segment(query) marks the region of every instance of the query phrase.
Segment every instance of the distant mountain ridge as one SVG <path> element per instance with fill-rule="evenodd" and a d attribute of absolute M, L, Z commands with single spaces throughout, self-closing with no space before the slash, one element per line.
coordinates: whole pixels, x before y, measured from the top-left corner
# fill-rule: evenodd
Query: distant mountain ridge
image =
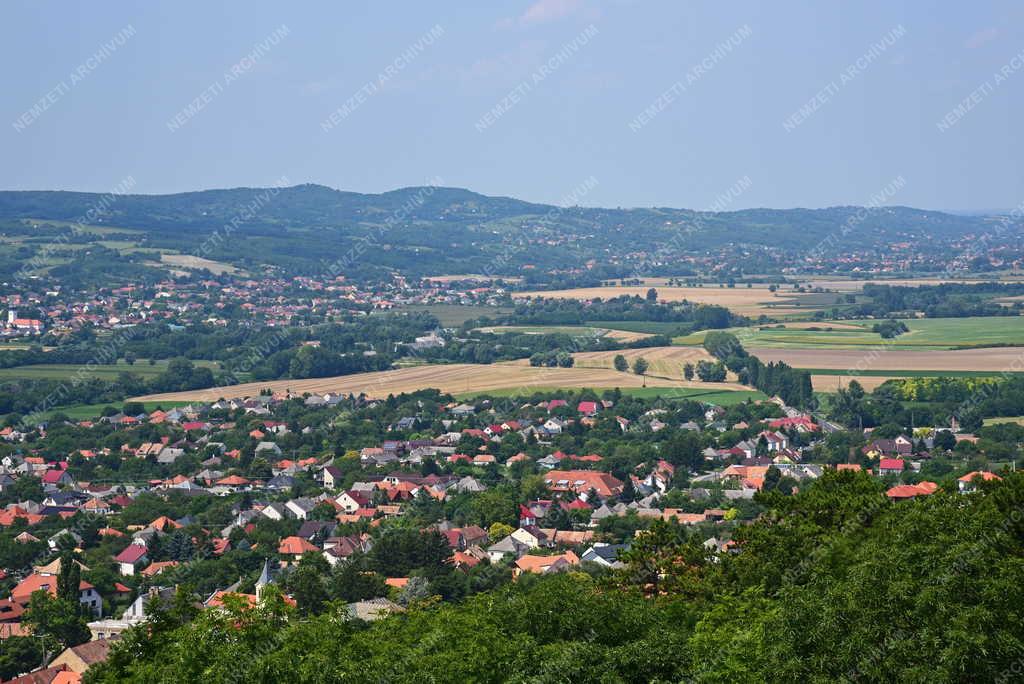
<path fill-rule="evenodd" d="M 0 222 L 21 219 L 74 222 L 97 206 L 105 208 L 101 224 L 141 232 L 140 244 L 194 254 L 206 237 L 231 224 L 234 240 L 216 245 L 200 255 L 250 268 L 268 263 L 292 272 L 316 273 L 325 261 L 352 252 L 362 242 L 360 259 L 351 267 L 360 273 L 396 269 L 414 275 L 484 270 L 503 275 L 598 267 L 600 278 L 633 274 L 640 263 L 652 273 L 665 272 L 683 256 L 715 250 L 747 270 L 757 267 L 749 252 L 778 261 L 788 254 L 796 259 L 827 240 L 826 249 L 838 255 L 849 249 L 882 250 L 895 241 L 936 242 L 992 230 L 992 217 L 958 215 L 899 206 L 872 208 L 849 206 L 814 209 L 749 209 L 725 212 L 697 212 L 689 209 L 563 207 L 482 195 L 465 189 L 427 186 L 403 188 L 379 194 L 365 194 L 308 184 L 287 187 L 217 189 L 165 195 L 116 195 L 62 191 L 0 191 Z M 380 248 L 364 250 L 367 240 Z"/>

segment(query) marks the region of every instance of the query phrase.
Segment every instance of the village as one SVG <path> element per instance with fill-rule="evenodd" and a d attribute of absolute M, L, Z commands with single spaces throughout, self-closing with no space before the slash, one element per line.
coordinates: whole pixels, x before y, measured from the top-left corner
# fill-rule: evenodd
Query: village
<path fill-rule="evenodd" d="M 884 482 L 890 503 L 930 496 L 941 484 L 926 476 L 935 461 L 951 462 L 963 474 L 952 480 L 963 494 L 999 476 L 987 471 L 967 471 L 968 459 L 955 457 L 957 445 L 977 442 L 977 437 L 946 428 L 876 440 L 867 429 L 858 448 L 837 455 L 825 443 L 848 435 L 841 427 L 775 401 L 728 406 L 641 400 L 606 391 L 606 395 L 460 401 L 429 391 L 383 399 L 338 394 L 266 395 L 141 412 L 111 412 L 96 420 L 3 428 L 0 466 L 2 577 L 9 594 L 0 602 L 0 635 L 7 638 L 31 634 L 33 602 L 40 591 L 55 598 L 63 562 L 80 565 L 78 599 L 88 614 L 89 642 L 67 649 L 48 665 L 79 673 L 106 653 L 104 645 L 140 623 L 183 585 L 194 587 L 195 605 L 216 610 L 229 595 L 255 604 L 271 586 L 301 610 L 313 610 L 331 595 L 347 599 L 351 615 L 368 621 L 403 609 L 418 597 L 434 593 L 454 598 L 530 574 L 621 569 L 633 539 L 657 520 L 670 525 L 709 554 L 743 553 L 731 539 L 735 529 L 756 519 L 764 509 L 758 495 L 768 491 L 791 494 L 830 471 L 867 474 Z M 294 580 L 304 566 L 319 568 L 340 587 L 315 591 Z M 404 534 L 401 550 L 377 558 L 374 548 Z M 356 582 L 346 565 L 366 574 Z"/>

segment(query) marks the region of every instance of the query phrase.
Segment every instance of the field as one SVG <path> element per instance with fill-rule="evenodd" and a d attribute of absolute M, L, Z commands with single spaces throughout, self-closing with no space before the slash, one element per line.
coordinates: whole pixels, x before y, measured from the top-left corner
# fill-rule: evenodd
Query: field
<path fill-rule="evenodd" d="M 588 326 L 495 326 L 491 327 L 479 328 L 480 332 L 501 333 L 546 334 L 564 334 L 576 337 L 588 337 L 592 338 L 605 337 L 626 343 L 652 336 L 648 333 Z"/>
<path fill-rule="evenodd" d="M 640 333 L 672 335 L 678 334 L 679 328 L 688 329 L 692 326 L 686 323 L 650 321 L 587 321 L 587 325 L 623 331 L 627 331 Z"/>
<path fill-rule="evenodd" d="M 198 270 L 205 269 L 215 274 L 229 273 L 235 273 L 238 269 L 231 265 L 191 255 L 183 254 L 160 253 L 160 263 L 187 269 L 194 269 Z"/>
<path fill-rule="evenodd" d="M 820 391 L 833 391 L 855 379 L 869 390 L 894 377 L 972 377 L 1024 373 L 1024 347 L 1001 347 L 981 349 L 914 351 L 879 348 L 863 350 L 825 349 L 791 349 L 753 348 L 749 351 L 765 362 L 782 361 L 794 367 L 811 370 L 814 389 Z"/>
<path fill-rule="evenodd" d="M 768 399 L 763 393 L 753 390 L 722 391 L 680 387 L 669 389 L 657 387 L 631 387 L 619 389 L 623 395 L 639 398 L 653 399 L 680 400 L 684 399 L 725 406 L 742 403 L 748 400 L 758 401 Z M 487 392 L 474 392 L 455 395 L 460 400 L 467 400 L 484 395 L 495 397 L 520 397 L 529 396 L 539 389 L 532 387 L 516 387 Z M 544 388 L 544 392 L 572 392 L 581 388 L 567 387 L 565 388 Z"/>
<path fill-rule="evenodd" d="M 139 360 L 133 366 L 121 361 L 115 364 L 96 365 L 78 364 L 44 364 L 17 366 L 8 368 L 0 368 L 0 380 L 25 379 L 47 379 L 64 380 L 76 377 L 83 379 L 96 379 L 115 381 L 121 373 L 129 372 L 145 379 L 150 379 L 164 372 L 167 366 L 167 361 L 158 361 L 152 366 L 147 361 Z M 195 365 L 215 368 L 218 363 L 210 361 L 194 361 Z"/>
<path fill-rule="evenodd" d="M 123 407 L 122 403 L 116 402 L 108 404 L 95 404 L 89 405 L 83 404 L 58 408 L 32 417 L 42 420 L 49 419 L 52 415 L 62 414 L 73 420 L 88 420 L 100 417 L 104 409 L 111 406 L 119 410 Z M 175 407 L 187 405 L 189 402 L 179 401 L 164 401 L 160 402 L 143 402 L 144 410 L 148 413 L 159 408 L 165 410 Z"/>
<path fill-rule="evenodd" d="M 631 366 L 635 359 L 642 357 L 649 363 L 648 375 L 677 380 L 683 380 L 683 366 L 687 363 L 697 364 L 700 360 L 715 361 L 703 348 L 688 347 L 652 347 L 640 349 L 631 349 L 616 351 L 581 352 L 573 354 L 577 368 L 601 368 L 612 369 L 615 356 L 621 354 Z M 743 389 L 741 385 L 725 383 L 699 383 L 700 386 L 716 386 L 733 389 Z"/>
<path fill-rule="evenodd" d="M 137 398 L 142 401 L 214 401 L 219 398 L 233 398 L 258 395 L 262 389 L 277 392 L 291 391 L 295 393 L 362 392 L 376 398 L 428 388 L 435 388 L 451 394 L 462 394 L 514 389 L 529 393 L 539 388 L 544 389 L 568 387 L 621 388 L 661 388 L 667 393 L 680 389 L 726 391 L 742 387 L 723 383 L 688 383 L 675 379 L 652 377 L 643 378 L 631 373 L 621 373 L 605 367 L 555 368 L 539 368 L 515 362 L 486 365 L 461 364 L 416 366 L 386 371 L 304 380 L 282 380 L 200 390 L 153 395 Z"/>
<path fill-rule="evenodd" d="M 873 320 L 791 324 L 785 324 L 785 328 L 766 326 L 729 330 L 738 336 L 746 347 L 793 349 L 801 348 L 860 349 L 883 348 L 895 350 L 944 350 L 991 345 L 1024 345 L 1024 316 L 980 317 L 905 320 L 909 332 L 888 341 L 870 329 L 877 322 Z M 673 339 L 674 344 L 701 344 L 706 333 L 702 331 Z"/>
<path fill-rule="evenodd" d="M 987 282 L 1019 282 L 1019 278 L 995 276 L 991 278 L 939 278 L 935 277 L 911 278 L 846 279 L 828 276 L 820 277 L 799 278 L 799 282 L 813 286 L 843 292 L 860 292 L 865 284 L 871 284 L 914 287 L 950 283 L 973 284 Z"/>
<path fill-rule="evenodd" d="M 750 316 L 767 315 L 791 315 L 810 312 L 834 306 L 836 293 L 819 294 L 788 292 L 772 292 L 765 286 L 747 288 L 742 286 L 733 288 L 712 286 L 702 287 L 672 287 L 664 286 L 657 289 L 659 299 L 671 302 L 685 301 L 723 306 L 737 313 Z M 532 297 L 590 300 L 599 297 L 606 299 L 624 295 L 644 297 L 648 288 L 644 286 L 617 286 L 613 287 L 594 287 L 563 290 L 521 292 L 512 293 L 515 298 Z"/>
<path fill-rule="evenodd" d="M 399 311 L 410 312 L 425 312 L 436 316 L 443 327 L 459 327 L 469 320 L 485 316 L 493 317 L 501 314 L 510 312 L 510 308 L 483 306 L 467 306 L 452 304 L 430 304 L 426 305 L 413 305 L 402 307 Z"/>
<path fill-rule="evenodd" d="M 754 348 L 749 351 L 764 361 L 782 361 L 797 368 L 820 369 L 853 369 L 857 372 L 870 371 L 931 371 L 931 375 L 942 375 L 952 371 L 976 371 L 991 374 L 1024 372 L 1024 347 L 1006 347 L 983 349 L 920 351 L 877 349 L 872 350 L 810 349 L 798 350 L 792 349 Z"/>
<path fill-rule="evenodd" d="M 996 417 L 984 419 L 984 425 L 991 425 L 1008 424 L 1010 423 L 1020 425 L 1024 425 L 1024 416 L 1017 416 L 1013 417 Z"/>
<path fill-rule="evenodd" d="M 452 275 L 431 276 L 424 279 L 435 283 L 444 284 L 453 282 L 466 281 L 476 281 L 484 283 L 499 280 L 509 283 L 521 282 L 522 277 L 518 276 L 490 276 L 478 274 L 456 274 Z"/>

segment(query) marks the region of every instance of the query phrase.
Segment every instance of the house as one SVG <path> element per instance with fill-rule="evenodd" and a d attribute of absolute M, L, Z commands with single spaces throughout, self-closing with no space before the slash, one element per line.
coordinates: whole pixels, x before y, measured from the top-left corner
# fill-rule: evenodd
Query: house
<path fill-rule="evenodd" d="M 289 513 L 284 504 L 278 502 L 274 502 L 263 507 L 260 511 L 261 515 L 275 521 L 283 520 L 289 517 Z"/>
<path fill-rule="evenodd" d="M 542 556 L 523 555 L 515 561 L 513 569 L 513 576 L 517 577 L 524 573 L 546 574 L 567 571 L 572 567 L 580 564 L 580 558 L 570 550 L 560 555 Z"/>
<path fill-rule="evenodd" d="M 145 577 L 150 578 L 155 576 L 167 569 L 175 567 L 179 565 L 178 561 L 171 560 L 169 561 L 165 561 L 153 562 L 143 569 L 140 574 Z"/>
<path fill-rule="evenodd" d="M 905 466 L 905 461 L 898 458 L 883 458 L 879 460 L 878 473 L 879 476 L 884 477 L 894 475 L 900 475 L 903 473 Z"/>
<path fill-rule="evenodd" d="M 124 550 L 114 557 L 114 561 L 119 565 L 119 571 L 122 576 L 131 576 L 135 574 L 136 568 L 140 565 L 144 565 L 148 564 L 147 548 L 144 545 L 132 543 L 127 546 Z"/>
<path fill-rule="evenodd" d="M 239 475 L 231 475 L 217 481 L 215 485 L 227 492 L 234 493 L 250 490 L 252 485 L 251 481 Z"/>
<path fill-rule="evenodd" d="M 758 441 L 762 438 L 766 441 L 768 453 L 776 452 L 788 448 L 788 438 L 780 432 L 762 431 L 758 436 Z"/>
<path fill-rule="evenodd" d="M 547 405 L 547 409 L 548 413 L 554 411 L 555 409 L 568 406 L 567 401 L 560 399 L 554 399 L 549 401 Z"/>
<path fill-rule="evenodd" d="M 801 416 L 789 417 L 771 420 L 768 421 L 768 425 L 772 430 L 791 429 L 801 433 L 806 433 L 815 432 L 821 428 L 808 416 L 802 415 Z"/>
<path fill-rule="evenodd" d="M 551 546 L 552 542 L 545 533 L 535 526 L 530 526 L 519 528 L 509 535 L 514 540 L 530 548 L 538 548 L 542 546 Z"/>
<path fill-rule="evenodd" d="M 366 621 L 372 621 L 380 619 L 392 613 L 402 612 L 404 609 L 397 604 L 385 598 L 376 598 L 347 604 L 347 610 L 350 617 Z"/>
<path fill-rule="evenodd" d="M 958 488 L 960 493 L 968 493 L 976 491 L 980 482 L 1001 481 L 1001 478 L 993 473 L 986 471 L 973 471 L 958 479 Z"/>
<path fill-rule="evenodd" d="M 84 673 L 93 665 L 106 661 L 113 641 L 109 639 L 99 639 L 101 640 L 90 641 L 64 650 L 49 664 L 48 668 L 62 668 L 66 671 L 80 675 Z M 69 678 L 65 681 L 72 682 Z"/>
<path fill-rule="evenodd" d="M 303 554 L 309 552 L 320 552 L 320 549 L 308 541 L 298 536 L 290 536 L 282 539 L 279 544 L 278 553 L 282 558 L 282 565 L 298 562 Z"/>
<path fill-rule="evenodd" d="M 260 455 L 261 453 L 270 454 L 271 456 L 278 457 L 282 455 L 282 452 L 280 448 L 276 443 L 265 441 L 260 441 L 255 448 L 255 454 Z"/>
<path fill-rule="evenodd" d="M 37 570 L 18 583 L 11 591 L 11 600 L 26 607 L 31 599 L 31 595 L 37 591 L 45 591 L 52 596 L 56 597 L 59 568 L 58 564 L 57 574 L 44 573 Z M 79 602 L 84 606 L 96 617 L 102 617 L 102 597 L 92 584 L 83 580 L 79 582 Z"/>
<path fill-rule="evenodd" d="M 340 469 L 333 465 L 323 466 L 320 472 L 320 479 L 324 487 L 330 489 L 334 489 L 342 485 L 343 475 Z"/>
<path fill-rule="evenodd" d="M 345 513 L 354 513 L 361 508 L 368 508 L 371 504 L 371 498 L 368 493 L 354 490 L 350 490 L 339 495 L 335 500 L 337 504 L 341 506 Z"/>
<path fill-rule="evenodd" d="M 542 429 L 550 435 L 562 434 L 565 424 L 564 422 L 556 418 L 550 418 L 542 424 Z"/>
<path fill-rule="evenodd" d="M 460 417 L 464 417 L 472 415 L 475 413 L 475 407 L 467 404 L 460 404 L 450 409 L 451 416 Z"/>
<path fill-rule="evenodd" d="M 598 471 L 580 470 L 552 470 L 545 474 L 545 483 L 552 492 L 566 493 L 571 492 L 576 494 L 585 500 L 591 490 L 595 491 L 597 496 L 603 499 L 622 494 L 624 483 L 608 473 Z"/>
<path fill-rule="evenodd" d="M 581 401 L 578 405 L 577 410 L 581 415 L 590 417 L 598 414 L 600 410 L 599 403 L 592 401 Z"/>
<path fill-rule="evenodd" d="M 310 513 L 316 506 L 317 502 L 309 498 L 300 498 L 287 501 L 285 507 L 290 515 L 300 520 L 306 520 Z"/>
<path fill-rule="evenodd" d="M 516 558 L 526 553 L 529 548 L 527 545 L 515 539 L 510 535 L 490 546 L 486 550 L 492 564 L 500 563 L 509 553 Z"/>
<path fill-rule="evenodd" d="M 624 567 L 624 564 L 618 560 L 620 553 L 629 550 L 630 544 L 619 544 L 597 543 L 586 550 L 580 557 L 581 562 L 593 562 L 605 567 L 617 569 Z"/>
<path fill-rule="evenodd" d="M 937 491 L 938 485 L 932 482 L 925 481 L 914 485 L 898 485 L 887 490 L 886 494 L 889 499 L 894 501 L 915 499 L 920 496 L 927 496 Z"/>
<path fill-rule="evenodd" d="M 74 480 L 66 470 L 60 469 L 51 469 L 43 473 L 42 480 L 43 485 L 62 486 L 74 486 Z"/>

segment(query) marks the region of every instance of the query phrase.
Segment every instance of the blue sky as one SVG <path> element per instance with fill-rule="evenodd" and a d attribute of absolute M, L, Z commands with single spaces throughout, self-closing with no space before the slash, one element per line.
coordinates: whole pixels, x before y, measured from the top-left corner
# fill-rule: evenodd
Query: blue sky
<path fill-rule="evenodd" d="M 0 188 L 109 191 L 130 178 L 135 191 L 148 193 L 309 182 L 368 193 L 431 182 L 536 201 L 557 202 L 585 182 L 590 189 L 578 201 L 583 205 L 709 207 L 719 208 L 821 206 L 877 201 L 938 209 L 1011 208 L 1024 201 L 1019 116 L 1024 109 L 1024 4 L 1009 2 L 662 2 L 635 0 L 524 0 L 520 2 L 273 3 L 269 2 L 73 3 L 7 0 L 2 9 L 3 96 L 0 100 Z M 743 192 L 729 193 L 744 178 Z"/>

